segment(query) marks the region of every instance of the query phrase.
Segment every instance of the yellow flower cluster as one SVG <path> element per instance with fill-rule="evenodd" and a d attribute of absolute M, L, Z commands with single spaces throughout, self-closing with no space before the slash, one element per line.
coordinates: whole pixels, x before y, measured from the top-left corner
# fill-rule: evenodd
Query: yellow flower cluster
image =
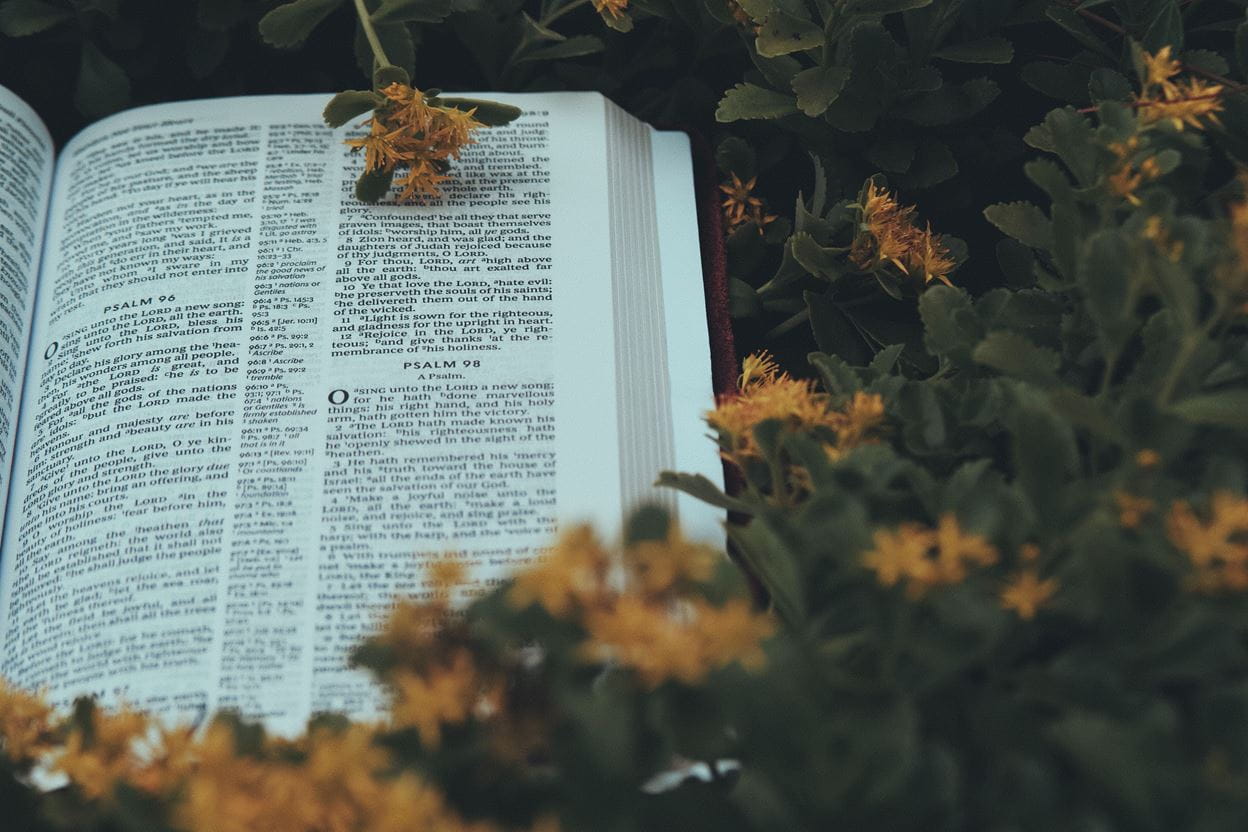
<path fill-rule="evenodd" d="M 405 166 L 408 173 L 397 181 L 403 188 L 400 198 L 406 200 L 421 196 L 438 196 L 441 192 L 441 184 L 449 178 L 445 173 L 449 159 L 457 159 L 462 148 L 473 142 L 471 131 L 484 126 L 473 117 L 474 111 L 463 111 L 456 108 L 430 105 L 423 91 L 395 82 L 380 91 L 386 101 L 366 124 L 371 124 L 370 135 L 346 141 L 355 150 L 364 149 L 366 171 L 389 171 Z"/>
<path fill-rule="evenodd" d="M 15 690 L 0 679 L 0 753 L 22 766 L 39 757 L 54 771 L 63 773 L 85 798 L 108 805 L 122 785 L 141 792 L 168 807 L 171 827 L 182 832 L 350 832 L 404 832 L 411 829 L 435 829 L 447 832 L 497 832 L 492 824 L 466 822 L 449 807 L 441 794 L 412 772 L 398 772 L 395 760 L 379 741 L 377 726 L 357 724 L 340 728 L 316 727 L 295 741 L 269 739 L 245 752 L 239 748 L 234 726 L 217 719 L 198 735 L 188 728 L 165 728 L 134 710 L 92 710 L 86 720 L 57 718 L 43 699 Z"/>
<path fill-rule="evenodd" d="M 825 447 L 831 456 L 836 457 L 853 448 L 872 441 L 885 419 L 883 399 L 879 395 L 857 391 L 843 409 L 832 408 L 828 395 L 817 392 L 813 381 L 795 379 L 782 372 L 767 351 L 746 357 L 738 384 L 738 392 L 721 398 L 715 409 L 706 415 L 707 424 L 724 434 L 732 446 L 724 455 L 738 464 L 745 459 L 760 456 L 753 434 L 755 426 L 770 420 L 780 421 L 790 429 L 825 434 Z"/>
<path fill-rule="evenodd" d="M 1166 45 L 1156 55 L 1145 52 L 1143 56 L 1143 90 L 1135 104 L 1145 125 L 1168 121 L 1178 131 L 1187 126 L 1200 130 L 1208 123 L 1219 124 L 1217 113 L 1223 110 L 1221 94 L 1224 87 L 1193 78 L 1175 80 L 1183 68 L 1180 62 L 1172 57 L 1172 48 Z"/>
<path fill-rule="evenodd" d="M 874 548 L 863 554 L 862 564 L 875 573 L 880 585 L 891 587 L 903 582 L 909 597 L 918 597 L 933 587 L 962 582 L 968 574 L 970 566 L 990 567 L 998 561 L 998 550 L 981 535 L 963 532 L 954 514 L 946 513 L 940 517 L 936 529 L 913 523 L 905 523 L 893 530 L 879 529 L 873 535 Z"/>
<path fill-rule="evenodd" d="M 691 585 L 709 580 L 718 558 L 714 550 L 688 542 L 673 531 L 666 539 L 640 542 L 624 548 L 619 557 L 606 549 L 587 527 L 564 533 L 541 564 L 517 576 L 509 595 L 510 603 L 521 608 L 538 603 L 554 616 L 577 619 L 588 635 L 580 651 L 588 661 L 616 663 L 633 671 L 644 685 L 654 688 L 669 680 L 695 685 L 713 670 L 735 663 L 755 669 L 764 662 L 761 643 L 775 631 L 771 617 L 753 611 L 748 601 L 737 599 L 718 607 L 687 592 Z"/>
<path fill-rule="evenodd" d="M 765 214 L 763 199 L 751 194 L 758 177 L 752 177 L 744 183 L 734 172 L 731 183 L 720 184 L 719 189 L 726 195 L 722 203 L 723 214 L 726 225 L 726 233 L 731 234 L 743 226 L 749 224 L 755 225 L 760 235 L 764 233 L 764 227 L 777 219 L 777 215 Z"/>
<path fill-rule="evenodd" d="M 595 10 L 601 15 L 605 17 L 610 17 L 617 20 L 624 17 L 628 8 L 629 0 L 592 0 Z"/>
<path fill-rule="evenodd" d="M 1166 519 L 1167 534 L 1172 544 L 1187 556 L 1195 571 L 1192 577 L 1192 585 L 1196 590 L 1211 593 L 1225 590 L 1240 591 L 1248 589 L 1248 499 L 1226 492 L 1216 492 L 1211 496 L 1208 521 L 1203 521 L 1186 501 L 1178 501 L 1171 506 Z"/>
<path fill-rule="evenodd" d="M 1137 207 L 1142 202 L 1135 192 L 1146 182 L 1153 181 L 1161 176 L 1161 169 L 1155 157 L 1147 155 L 1140 159 L 1141 140 L 1137 134 L 1122 142 L 1111 143 L 1108 148 L 1115 156 L 1117 168 L 1107 179 L 1111 191 Z"/>
<path fill-rule="evenodd" d="M 880 188 L 873 182 L 868 182 L 863 201 L 858 207 L 861 212 L 861 222 L 850 251 L 850 259 L 857 267 L 866 271 L 874 271 L 889 263 L 905 274 L 922 279 L 923 285 L 929 284 L 935 279 L 952 286 L 947 276 L 956 265 L 940 236 L 933 233 L 929 225 L 921 230 L 915 223 L 916 209 L 912 206 L 902 206 L 889 191 Z"/>
<path fill-rule="evenodd" d="M 0 677 L 0 753 L 19 766 L 24 767 L 43 755 L 52 745 L 52 724 L 53 710 L 42 698 L 12 687 Z"/>

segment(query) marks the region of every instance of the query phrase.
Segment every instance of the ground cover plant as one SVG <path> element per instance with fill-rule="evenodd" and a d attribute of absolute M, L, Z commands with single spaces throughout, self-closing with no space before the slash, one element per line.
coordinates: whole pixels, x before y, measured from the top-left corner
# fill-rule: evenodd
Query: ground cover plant
<path fill-rule="evenodd" d="M 29 691 L 0 692 L 0 793 L 9 815 L 28 829 L 1043 830 L 1235 830 L 1248 823 L 1248 97 L 1248 4 L 1242 0 L 560 0 L 425 0 L 172 3 L 6 0 L 0 4 L 0 79 L 34 102 L 60 133 L 132 101 L 256 91 L 354 90 L 339 106 L 386 121 L 396 103 L 449 108 L 452 127 L 489 102 L 459 105 L 421 90 L 597 88 L 647 120 L 696 127 L 715 144 L 742 375 L 706 420 L 739 484 L 730 495 L 681 472 L 654 472 L 664 482 L 731 511 L 732 559 L 685 541 L 660 512 L 640 511 L 619 543 L 570 529 L 543 563 L 454 616 L 445 601 L 460 577 L 449 563 L 432 567 L 441 594 L 403 607 L 354 656 L 392 691 L 389 720 L 369 726 L 321 716 L 298 741 L 277 740 L 225 713 L 201 733 L 152 729 L 142 716 L 80 703 L 71 715 L 53 714 Z M 455 173 L 445 144 L 431 157 L 407 156 L 406 189 Z M 25 778 L 36 764 L 55 770 L 66 785 L 43 794 Z"/>

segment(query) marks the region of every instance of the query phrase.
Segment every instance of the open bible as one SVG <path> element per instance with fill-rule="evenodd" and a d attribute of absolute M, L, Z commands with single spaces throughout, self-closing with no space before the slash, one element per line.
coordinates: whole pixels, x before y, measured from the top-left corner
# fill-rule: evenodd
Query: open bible
<path fill-rule="evenodd" d="M 345 659 L 397 596 L 427 593 L 421 562 L 454 552 L 481 593 L 536 556 L 559 525 L 593 519 L 609 535 L 627 508 L 644 500 L 665 502 L 693 537 L 717 531 L 715 512 L 650 484 L 664 468 L 722 476 L 699 416 L 714 404 L 689 148 L 685 135 L 654 131 L 594 93 L 491 96 L 523 108 L 518 121 L 476 132 L 440 198 L 413 205 L 359 203 L 352 193 L 362 162 L 343 143 L 360 128 L 327 129 L 319 117 L 328 95 L 236 98 L 160 105 L 129 111 L 91 125 L 55 155 L 47 131 L 28 106 L 0 87 L 0 491 L 6 494 L 0 568 L 0 675 L 62 703 L 87 693 L 179 718 L 229 707 L 288 732 L 319 710 L 368 717 L 382 707 L 377 691 Z"/>

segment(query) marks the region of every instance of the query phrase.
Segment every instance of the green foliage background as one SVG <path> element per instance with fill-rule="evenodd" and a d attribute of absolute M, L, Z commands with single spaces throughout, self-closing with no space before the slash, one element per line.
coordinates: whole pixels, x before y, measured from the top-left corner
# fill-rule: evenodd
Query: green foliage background
<path fill-rule="evenodd" d="M 695 127 L 715 141 L 721 173 L 756 180 L 777 220 L 762 230 L 747 224 L 728 240 L 738 338 L 744 351 L 765 345 L 796 371 L 805 361 L 837 405 L 861 390 L 882 396 L 891 430 L 886 439 L 831 460 L 813 434 L 777 419 L 755 428 L 766 463 L 745 470 L 745 490 L 731 497 L 696 479 L 666 473 L 665 481 L 736 511 L 730 532 L 745 572 L 758 581 L 783 624 L 761 675 L 727 668 L 696 687 L 672 682 L 650 692 L 618 668 L 545 677 L 558 712 L 554 759 L 497 781 L 475 776 L 487 764 L 470 728 L 440 751 L 407 744 L 412 763 L 439 780 L 463 811 L 520 822 L 551 806 L 575 829 L 1240 830 L 1248 820 L 1248 609 L 1241 591 L 1193 592 L 1191 562 L 1166 529 L 1167 508 L 1186 500 L 1206 519 L 1215 494 L 1248 495 L 1248 333 L 1243 315 L 1248 269 L 1229 211 L 1245 199 L 1236 171 L 1248 161 L 1248 26 L 1245 0 L 740 0 L 735 9 L 721 0 L 634 0 L 613 27 L 586 5 L 485 0 L 386 0 L 372 4 L 392 55 L 421 86 L 454 90 L 599 89 L 645 120 Z M 0 80 L 35 105 L 62 140 L 89 119 L 133 103 L 203 96 L 354 88 L 368 65 L 348 2 L 245 3 L 241 0 L 4 0 L 0 8 Z M 925 288 L 857 268 L 844 253 L 861 231 L 856 200 L 869 176 L 880 176 L 945 237 L 959 265 L 948 286 Z M 917 598 L 880 582 L 861 563 L 876 531 L 952 516 L 1003 552 L 1002 564 Z M 1144 124 L 1137 105 L 1141 51 L 1171 46 L 1191 76 L 1222 84 L 1220 122 L 1183 130 Z M 520 614 L 494 596 L 468 613 L 481 649 L 500 652 L 534 640 L 571 652 L 566 624 L 532 610 Z M 1040 546 L 1038 568 L 1061 588 L 1034 620 L 1002 609 L 998 591 L 1026 543 Z M 740 770 L 655 795 L 639 789 L 671 757 L 739 761 Z M 1131 138 L 1162 172 L 1126 198 L 1111 185 Z M 1121 522 L 1117 493 L 1151 499 L 1156 509 L 1136 525 Z M 1245 527 L 1223 543 L 1244 546 Z"/>

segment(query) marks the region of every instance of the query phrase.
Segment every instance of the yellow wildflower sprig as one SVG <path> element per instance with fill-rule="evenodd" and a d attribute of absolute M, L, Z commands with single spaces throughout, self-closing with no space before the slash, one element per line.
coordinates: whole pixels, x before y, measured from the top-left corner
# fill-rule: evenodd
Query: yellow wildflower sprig
<path fill-rule="evenodd" d="M 908 597 L 918 598 L 934 587 L 959 583 L 966 579 L 971 566 L 988 567 L 998 562 L 998 550 L 982 535 L 963 531 L 955 515 L 947 513 L 940 517 L 935 529 L 915 523 L 904 523 L 894 529 L 878 529 L 873 536 L 873 548 L 862 555 L 862 564 L 876 574 L 877 582 L 886 587 L 902 585 Z"/>
<path fill-rule="evenodd" d="M 1223 85 L 1212 84 L 1198 78 L 1178 78 L 1183 69 L 1182 64 L 1172 56 L 1172 47 L 1167 45 L 1154 54 L 1142 50 L 1139 61 L 1139 72 L 1142 89 L 1134 104 L 1145 126 L 1166 122 L 1181 132 L 1186 126 L 1199 130 L 1210 124 L 1220 124 L 1217 114 L 1224 109 L 1222 98 Z"/>
<path fill-rule="evenodd" d="M 1210 497 L 1207 520 L 1201 518 L 1187 501 L 1178 501 L 1172 504 L 1166 518 L 1166 530 L 1170 542 L 1186 556 L 1193 570 L 1189 585 L 1196 591 L 1210 593 L 1248 590 L 1248 499 L 1220 490 Z"/>
<path fill-rule="evenodd" d="M 813 381 L 796 379 L 781 371 L 769 353 L 764 351 L 745 358 L 737 392 L 721 397 L 715 409 L 706 414 L 707 423 L 720 433 L 723 456 L 739 467 L 764 457 L 755 437 L 755 428 L 765 422 L 776 421 L 790 431 L 805 433 L 820 440 L 829 456 L 835 458 L 856 447 L 876 441 L 885 418 L 883 399 L 877 394 L 857 391 L 845 406 L 836 409 L 828 395 L 818 392 Z"/>
<path fill-rule="evenodd" d="M 686 541 L 674 528 L 662 539 L 636 541 L 617 552 L 608 551 L 586 526 L 564 532 L 543 562 L 517 576 L 507 598 L 518 609 L 537 603 L 551 615 L 578 623 L 587 635 L 578 652 L 587 661 L 614 664 L 631 670 L 645 687 L 654 688 L 668 681 L 694 685 L 715 670 L 737 662 L 748 669 L 760 668 L 764 658 L 761 643 L 775 631 L 771 616 L 755 612 L 746 599 L 731 599 L 717 606 L 696 593 L 696 586 L 710 579 L 721 556 L 709 548 Z"/>
<path fill-rule="evenodd" d="M 727 234 L 731 235 L 744 226 L 753 224 L 760 235 L 765 234 L 765 226 L 777 220 L 777 215 L 765 213 L 763 199 L 752 194 L 757 178 L 752 176 L 748 181 L 742 182 L 738 175 L 733 172 L 730 182 L 722 183 L 718 188 L 726 195 L 721 204 Z"/>
<path fill-rule="evenodd" d="M 857 206 L 861 216 L 858 229 L 850 248 L 850 261 L 863 272 L 879 272 L 891 266 L 903 274 L 917 280 L 924 287 L 936 281 L 952 286 L 947 276 L 957 265 L 941 236 L 933 233 L 929 224 L 921 229 L 916 223 L 914 206 L 902 206 L 891 193 L 880 187 L 873 181 L 868 181 Z"/>

